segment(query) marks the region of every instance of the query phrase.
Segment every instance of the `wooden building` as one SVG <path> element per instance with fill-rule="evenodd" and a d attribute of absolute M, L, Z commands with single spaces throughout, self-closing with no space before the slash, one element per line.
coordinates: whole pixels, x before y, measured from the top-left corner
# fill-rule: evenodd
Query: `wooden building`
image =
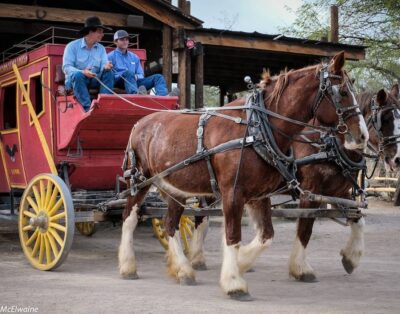
<path fill-rule="evenodd" d="M 231 94 L 244 89 L 243 77 L 249 75 L 257 81 L 263 68 L 269 68 L 273 74 L 285 68 L 293 69 L 316 63 L 322 58 L 330 56 L 345 49 L 347 59 L 358 60 L 365 58 L 364 47 L 346 45 L 329 42 L 290 38 L 280 35 L 269 35 L 257 33 L 249 33 L 202 28 L 203 22 L 190 14 L 190 1 L 178 0 L 178 7 L 171 4 L 171 0 L 121 0 L 101 1 L 91 0 L 71 1 L 61 0 L 57 1 L 45 0 L 0 0 L 0 53 L 30 36 L 34 35 L 52 26 L 80 29 L 86 17 L 96 15 L 100 17 L 103 23 L 116 30 L 121 28 L 140 35 L 140 47 L 147 50 L 147 62 L 146 73 L 151 74 L 155 72 L 163 73 L 170 87 L 173 81 L 178 83 L 181 92 L 180 101 L 182 107 L 201 106 L 203 102 L 203 85 L 219 86 L 223 97 L 227 93 Z M 190 84 L 195 84 L 195 104 L 190 104 Z M 28 47 L 13 47 L 22 50 Z"/>

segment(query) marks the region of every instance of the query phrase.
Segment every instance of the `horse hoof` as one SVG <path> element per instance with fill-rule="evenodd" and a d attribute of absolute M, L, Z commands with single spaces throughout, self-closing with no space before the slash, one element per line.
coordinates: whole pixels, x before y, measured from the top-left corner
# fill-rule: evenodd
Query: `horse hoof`
<path fill-rule="evenodd" d="M 344 256 L 342 258 L 342 264 L 345 270 L 348 274 L 351 274 L 354 270 L 354 266 L 352 262 Z"/>
<path fill-rule="evenodd" d="M 135 273 L 125 274 L 121 274 L 121 278 L 125 280 L 135 280 L 139 278 L 136 272 Z"/>
<path fill-rule="evenodd" d="M 253 268 L 251 268 L 246 271 L 247 273 L 251 273 L 255 272 L 255 269 Z"/>
<path fill-rule="evenodd" d="M 313 273 L 305 273 L 300 276 L 298 280 L 302 282 L 312 283 L 313 282 L 318 282 L 317 278 L 316 277 Z"/>
<path fill-rule="evenodd" d="M 181 277 L 183 278 L 179 278 L 179 284 L 183 286 L 192 286 L 196 285 L 196 280 L 194 278 L 188 277 Z"/>
<path fill-rule="evenodd" d="M 192 267 L 194 270 L 203 271 L 207 270 L 207 267 L 205 263 L 203 262 L 200 262 L 192 264 Z"/>
<path fill-rule="evenodd" d="M 235 290 L 237 291 L 228 292 L 228 296 L 232 299 L 238 301 L 245 302 L 252 301 L 253 299 L 249 293 L 239 290 Z"/>

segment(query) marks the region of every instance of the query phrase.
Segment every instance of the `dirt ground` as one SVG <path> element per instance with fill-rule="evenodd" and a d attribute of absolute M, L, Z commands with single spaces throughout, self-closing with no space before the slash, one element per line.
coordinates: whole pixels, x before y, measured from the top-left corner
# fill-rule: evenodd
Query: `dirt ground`
<path fill-rule="evenodd" d="M 295 233 L 295 220 L 275 220 L 275 238 L 272 247 L 259 258 L 254 271 L 245 275 L 254 301 L 242 303 L 230 300 L 223 295 L 218 283 L 221 260 L 221 225 L 217 222 L 212 223 L 206 241 L 206 255 L 209 270 L 197 272 L 197 286 L 181 286 L 165 275 L 164 251 L 152 233 L 151 227 L 142 224 L 135 232 L 139 280 L 131 281 L 119 279 L 117 268 L 117 250 L 121 229 L 105 223 L 101 225 L 98 232 L 90 238 L 77 234 L 71 251 L 65 263 L 56 271 L 44 272 L 32 269 L 21 251 L 17 233 L 2 223 L 0 238 L 0 311 L 3 306 L 31 307 L 39 313 L 255 313 L 400 313 L 400 208 L 383 201 L 370 200 L 370 207 L 367 211 L 365 234 L 366 251 L 359 267 L 349 276 L 341 265 L 340 249 L 345 245 L 350 230 L 329 220 L 316 221 L 308 252 L 309 260 L 315 271 L 319 281 L 315 283 L 299 283 L 288 277 L 288 259 Z M 243 226 L 244 243 L 253 237 L 252 226 Z"/>

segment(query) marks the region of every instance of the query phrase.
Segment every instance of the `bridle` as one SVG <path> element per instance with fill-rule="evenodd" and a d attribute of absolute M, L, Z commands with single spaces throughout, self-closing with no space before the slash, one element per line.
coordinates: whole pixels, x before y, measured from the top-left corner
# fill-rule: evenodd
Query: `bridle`
<path fill-rule="evenodd" d="M 377 132 L 379 141 L 378 145 L 378 149 L 379 153 L 383 153 L 384 148 L 388 146 L 400 143 L 400 135 L 394 135 L 384 136 L 382 130 L 382 114 L 387 111 L 392 111 L 395 119 L 400 119 L 400 115 L 397 111 L 398 107 L 392 103 L 388 105 L 382 106 L 384 107 L 378 105 L 376 100 L 376 96 L 374 96 L 371 101 L 370 106 L 372 114 L 367 122 L 367 126 L 372 125 L 376 132 Z"/>
<path fill-rule="evenodd" d="M 337 132 L 341 134 L 346 134 L 348 131 L 348 127 L 345 121 L 353 116 L 362 115 L 358 104 L 353 105 L 348 107 L 343 107 L 341 103 L 342 97 L 340 91 L 340 87 L 344 84 L 337 84 L 333 85 L 330 79 L 332 78 L 341 80 L 343 76 L 332 74 L 328 71 L 329 64 L 324 64 L 319 72 L 319 78 L 320 82 L 319 89 L 314 106 L 312 108 L 312 112 L 314 117 L 316 117 L 316 113 L 318 109 L 324 98 L 327 98 L 330 103 L 335 107 L 336 113 L 338 117 L 338 124 L 336 127 Z M 348 80 L 345 80 L 345 83 L 352 94 L 353 92 Z M 348 111 L 355 111 L 351 113 L 344 116 Z M 326 97 L 329 95 L 331 97 Z"/>

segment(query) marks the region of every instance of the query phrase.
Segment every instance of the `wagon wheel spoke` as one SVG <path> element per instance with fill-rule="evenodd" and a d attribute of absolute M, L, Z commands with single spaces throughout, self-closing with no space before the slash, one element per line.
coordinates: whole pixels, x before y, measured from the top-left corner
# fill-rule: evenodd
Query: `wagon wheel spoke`
<path fill-rule="evenodd" d="M 20 241 L 25 255 L 33 267 L 43 270 L 49 270 L 60 266 L 67 256 L 71 246 L 74 232 L 74 212 L 72 198 L 69 189 L 59 177 L 51 174 L 41 174 L 32 179 L 21 198 L 20 206 L 19 229 Z"/>
<path fill-rule="evenodd" d="M 181 240 L 185 254 L 188 254 L 189 251 L 190 241 L 193 235 L 194 223 L 191 217 L 186 216 L 182 216 L 180 221 L 179 228 L 179 233 L 181 237 Z M 164 224 L 162 219 L 156 218 L 152 219 L 153 230 L 155 235 L 158 239 L 163 247 L 167 250 L 168 248 L 168 240 L 165 229 Z"/>

